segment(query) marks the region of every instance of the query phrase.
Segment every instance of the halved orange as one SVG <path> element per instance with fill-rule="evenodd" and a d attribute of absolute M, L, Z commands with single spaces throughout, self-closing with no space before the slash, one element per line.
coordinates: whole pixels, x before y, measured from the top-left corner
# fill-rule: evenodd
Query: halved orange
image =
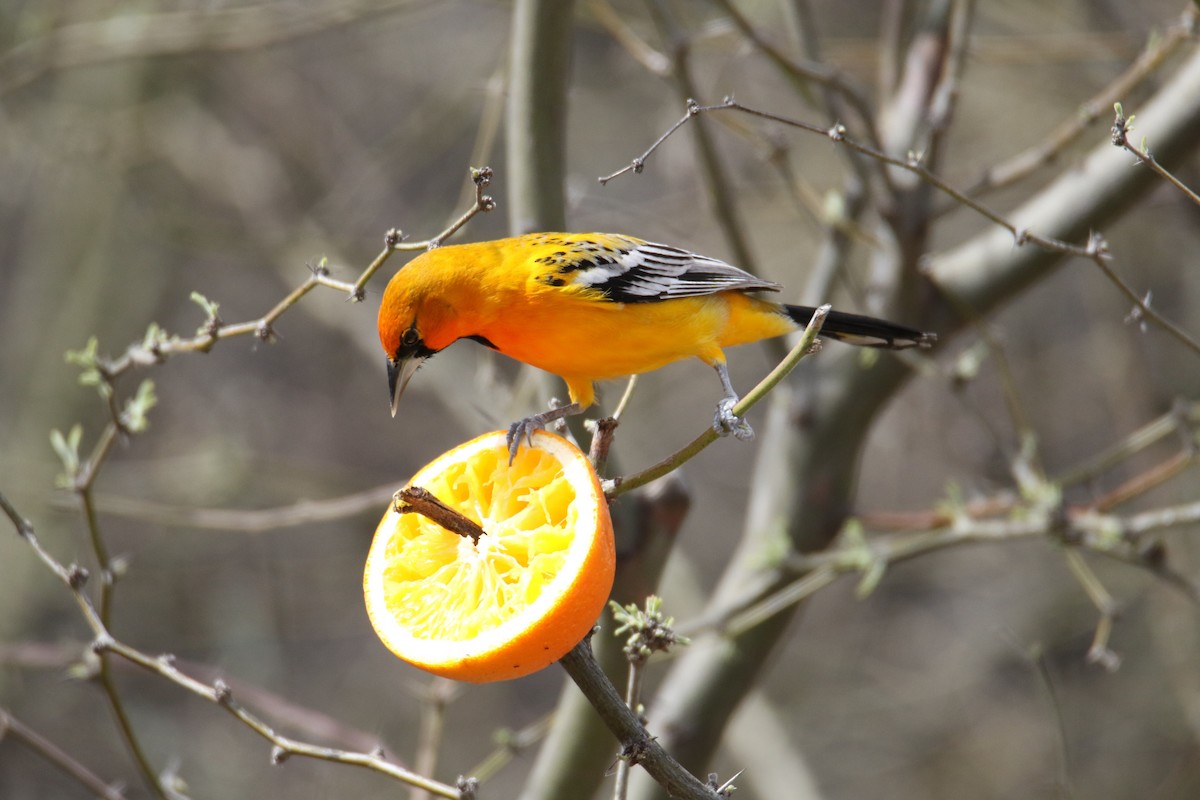
<path fill-rule="evenodd" d="M 381 641 L 400 659 L 439 675 L 473 683 L 520 677 L 546 667 L 562 657 L 587 634 L 600 615 L 611 590 L 615 566 L 615 551 L 608 507 L 596 475 L 584 454 L 564 438 L 546 431 L 534 432 L 534 447 L 522 446 L 510 466 L 505 431 L 494 431 L 457 447 L 422 468 L 410 481 L 481 526 L 486 533 L 475 543 L 415 513 L 399 513 L 391 506 L 378 527 L 365 565 L 364 588 L 368 616 Z"/>

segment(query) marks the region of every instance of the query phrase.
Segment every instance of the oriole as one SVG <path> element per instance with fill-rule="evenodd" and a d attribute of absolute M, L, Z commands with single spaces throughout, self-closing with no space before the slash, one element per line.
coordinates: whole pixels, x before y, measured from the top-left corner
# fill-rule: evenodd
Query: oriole
<path fill-rule="evenodd" d="M 624 235 L 592 233 L 540 233 L 428 250 L 401 268 L 386 286 L 378 318 L 379 337 L 386 355 L 391 410 L 394 417 L 402 394 L 419 364 L 459 339 L 473 339 L 505 355 L 563 377 L 572 403 L 517 421 L 509 429 L 509 445 L 514 455 L 522 437 L 556 419 L 583 411 L 595 401 L 594 381 L 647 372 L 686 357 L 697 357 L 717 370 L 724 392 L 713 421 L 717 431 L 750 439 L 752 430 L 731 412 L 738 399 L 729 379 L 723 348 L 786 334 L 804 327 L 814 312 L 813 308 L 773 303 L 750 295 L 751 291 L 779 291 L 782 287 L 722 261 Z M 830 311 L 821 334 L 855 345 L 899 349 L 933 344 L 936 335 L 866 316 Z"/>

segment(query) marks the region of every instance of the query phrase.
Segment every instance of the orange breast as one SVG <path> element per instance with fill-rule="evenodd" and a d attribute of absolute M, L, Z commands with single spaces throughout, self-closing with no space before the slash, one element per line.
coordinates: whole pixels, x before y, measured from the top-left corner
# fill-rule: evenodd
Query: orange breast
<path fill-rule="evenodd" d="M 794 330 L 794 324 L 770 304 L 736 292 L 639 304 L 619 304 L 560 289 L 527 293 L 521 309 L 514 308 L 483 334 L 507 355 L 559 375 L 603 379 L 647 372 L 683 358 L 698 357 L 710 364 L 724 361 L 720 348 L 754 341 Z"/>

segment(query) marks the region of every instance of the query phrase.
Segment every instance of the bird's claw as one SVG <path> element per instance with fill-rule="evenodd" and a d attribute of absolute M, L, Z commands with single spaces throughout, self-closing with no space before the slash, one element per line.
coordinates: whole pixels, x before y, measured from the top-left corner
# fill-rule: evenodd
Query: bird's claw
<path fill-rule="evenodd" d="M 733 413 L 733 408 L 737 402 L 737 398 L 724 398 L 719 403 L 714 417 L 713 428 L 719 435 L 724 436 L 732 433 L 738 440 L 749 441 L 754 438 L 754 431 L 748 422 Z"/>
<path fill-rule="evenodd" d="M 545 428 L 545 420 L 539 415 L 534 415 L 517 421 L 510 425 L 507 435 L 506 440 L 510 456 L 509 467 L 513 463 L 523 439 L 529 447 L 533 447 L 533 435 L 535 431 Z"/>

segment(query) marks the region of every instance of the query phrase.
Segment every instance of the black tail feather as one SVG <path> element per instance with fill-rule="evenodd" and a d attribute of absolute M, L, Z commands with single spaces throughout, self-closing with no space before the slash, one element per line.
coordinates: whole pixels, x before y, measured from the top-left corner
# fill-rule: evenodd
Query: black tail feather
<path fill-rule="evenodd" d="M 827 315 L 820 335 L 858 346 L 882 348 L 898 350 L 914 347 L 930 347 L 937 339 L 936 334 L 920 331 L 911 327 L 867 316 L 832 310 Z M 783 305 L 787 313 L 798 325 L 806 326 L 817 309 L 804 306 Z"/>

